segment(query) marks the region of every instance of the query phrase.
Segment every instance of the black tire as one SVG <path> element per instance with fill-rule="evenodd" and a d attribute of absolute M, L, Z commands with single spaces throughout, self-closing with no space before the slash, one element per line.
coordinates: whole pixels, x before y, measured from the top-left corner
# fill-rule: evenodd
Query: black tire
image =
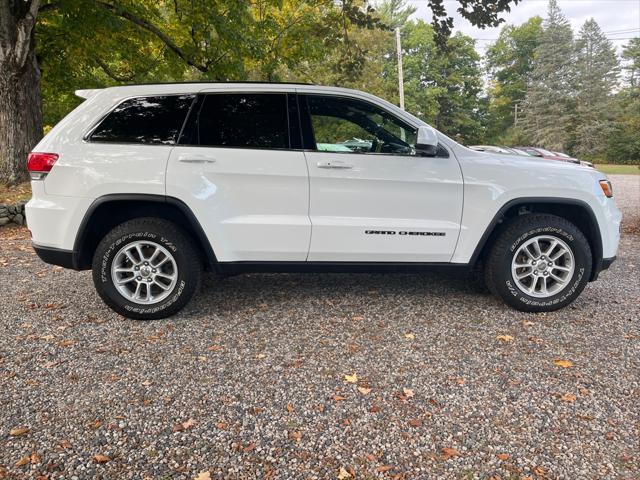
<path fill-rule="evenodd" d="M 202 269 L 201 257 L 186 233 L 175 224 L 163 219 L 147 217 L 131 220 L 117 226 L 106 235 L 98 245 L 93 258 L 93 279 L 97 292 L 106 304 L 116 312 L 131 319 L 148 320 L 166 318 L 180 311 L 190 300 L 199 287 Z M 122 248 L 137 241 L 142 241 L 161 246 L 171 254 L 177 268 L 176 279 L 167 296 L 157 303 L 143 304 L 132 301 L 119 292 L 113 281 L 111 270 L 112 264 Z M 158 287 L 154 287 L 159 293 L 159 298 L 163 293 Z"/>
<path fill-rule="evenodd" d="M 490 291 L 515 309 L 527 312 L 546 312 L 561 309 L 575 300 L 580 294 L 588 282 L 591 274 L 592 264 L 592 255 L 589 243 L 582 232 L 570 222 L 563 218 L 548 214 L 531 214 L 521 216 L 508 222 L 498 233 L 486 259 L 485 266 L 485 281 Z M 570 277 L 567 271 L 566 286 L 555 295 L 542 298 L 530 295 L 520 288 L 512 272 L 512 261 L 521 246 L 529 240 L 539 236 L 554 237 L 565 243 L 571 250 L 575 264 L 573 273 Z"/>

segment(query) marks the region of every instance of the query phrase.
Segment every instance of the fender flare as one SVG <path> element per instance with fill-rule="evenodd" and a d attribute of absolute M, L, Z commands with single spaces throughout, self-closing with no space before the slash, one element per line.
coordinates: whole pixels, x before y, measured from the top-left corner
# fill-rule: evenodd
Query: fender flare
<path fill-rule="evenodd" d="M 97 209 L 104 204 L 114 202 L 129 201 L 133 202 L 137 201 L 163 204 L 167 204 L 177 208 L 187 221 L 190 227 L 192 232 L 200 244 L 205 255 L 208 266 L 215 269 L 218 263 L 213 249 L 200 223 L 195 215 L 189 207 L 182 201 L 174 197 L 164 195 L 127 193 L 129 194 L 109 194 L 101 196 L 95 199 L 86 211 L 78 229 L 73 249 L 75 266 L 79 267 L 82 248 L 88 236 L 90 229 L 90 223 L 93 216 Z"/>
<path fill-rule="evenodd" d="M 596 280 L 600 272 L 603 268 L 603 248 L 601 231 L 596 217 L 592 209 L 589 204 L 582 200 L 556 197 L 519 197 L 511 200 L 502 205 L 486 228 L 475 249 L 469 262 L 470 265 L 475 265 L 479 259 L 488 241 L 498 226 L 505 213 L 516 205 L 545 204 L 569 205 L 578 207 L 586 213 L 588 217 L 593 230 L 592 239 L 592 250 L 593 260 L 592 271 L 590 281 Z M 589 234 L 592 232 L 583 232 Z"/>

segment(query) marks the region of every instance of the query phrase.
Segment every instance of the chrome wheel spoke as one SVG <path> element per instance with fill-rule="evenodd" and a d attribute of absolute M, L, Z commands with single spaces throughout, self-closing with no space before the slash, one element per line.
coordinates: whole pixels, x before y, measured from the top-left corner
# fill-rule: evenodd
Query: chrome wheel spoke
<path fill-rule="evenodd" d="M 133 265 L 137 265 L 139 263 L 132 255 L 129 250 L 125 250 L 124 253 L 128 259 Z"/>
<path fill-rule="evenodd" d="M 167 286 L 156 280 L 155 279 L 153 283 L 165 291 L 167 291 L 169 288 L 169 286 Z"/>
<path fill-rule="evenodd" d="M 555 265 L 554 266 L 550 268 L 553 270 L 558 270 L 568 272 L 572 270 L 572 268 L 563 266 Z"/>
<path fill-rule="evenodd" d="M 153 263 L 157 256 L 161 253 L 160 249 L 157 249 L 157 247 L 151 256 L 148 260 L 149 264 L 155 267 L 157 267 L 157 265 L 153 265 Z"/>
<path fill-rule="evenodd" d="M 130 283 L 130 282 L 135 280 L 135 276 L 133 276 L 126 278 L 122 279 L 117 282 L 117 285 L 124 285 Z"/>
<path fill-rule="evenodd" d="M 527 271 L 529 272 L 525 272 L 517 274 L 516 275 L 516 279 L 521 280 L 528 277 L 533 276 L 533 272 L 531 271 Z"/>
<path fill-rule="evenodd" d="M 567 253 L 567 250 L 563 248 L 559 248 L 561 249 L 553 256 L 549 258 L 554 262 L 558 260 L 560 258 Z"/>
<path fill-rule="evenodd" d="M 550 272 L 550 277 L 554 280 L 560 284 L 565 284 L 566 282 L 566 280 L 556 275 L 552 272 Z"/>

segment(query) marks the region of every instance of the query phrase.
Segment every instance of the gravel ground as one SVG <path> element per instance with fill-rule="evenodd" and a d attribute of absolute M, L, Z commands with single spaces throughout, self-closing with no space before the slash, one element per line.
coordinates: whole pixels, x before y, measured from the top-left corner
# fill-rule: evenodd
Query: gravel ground
<path fill-rule="evenodd" d="M 569 308 L 550 314 L 526 314 L 513 311 L 462 277 L 439 274 L 403 274 L 243 275 L 224 280 L 206 279 L 202 294 L 178 317 L 147 323 L 123 319 L 106 308 L 94 292 L 89 272 L 77 273 L 46 265 L 34 256 L 24 229 L 3 229 L 0 234 L 0 478 L 148 479 L 239 478 L 423 478 L 564 479 L 640 478 L 640 249 L 640 177 L 611 176 L 619 204 L 626 214 L 619 260 Z"/>

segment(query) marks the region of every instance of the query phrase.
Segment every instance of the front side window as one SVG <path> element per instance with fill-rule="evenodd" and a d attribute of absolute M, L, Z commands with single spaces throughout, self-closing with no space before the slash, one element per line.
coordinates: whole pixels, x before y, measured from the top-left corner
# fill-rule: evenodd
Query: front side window
<path fill-rule="evenodd" d="M 239 93 L 237 94 L 206 94 L 199 116 L 197 129 L 200 146 L 261 149 L 288 149 L 290 145 L 286 94 L 276 93 L 255 94 Z"/>
<path fill-rule="evenodd" d="M 168 95 L 166 96 L 140 97 L 126 100 L 117 106 L 98 126 L 90 136 L 90 140 L 102 142 L 118 143 L 162 144 L 171 145 L 175 144 L 189 109 L 194 99 L 194 95 Z"/>
<path fill-rule="evenodd" d="M 371 154 L 379 153 L 384 154 L 414 155 L 417 130 L 402 121 L 381 108 L 366 102 L 349 98 L 309 95 L 307 99 L 317 151 Z"/>

